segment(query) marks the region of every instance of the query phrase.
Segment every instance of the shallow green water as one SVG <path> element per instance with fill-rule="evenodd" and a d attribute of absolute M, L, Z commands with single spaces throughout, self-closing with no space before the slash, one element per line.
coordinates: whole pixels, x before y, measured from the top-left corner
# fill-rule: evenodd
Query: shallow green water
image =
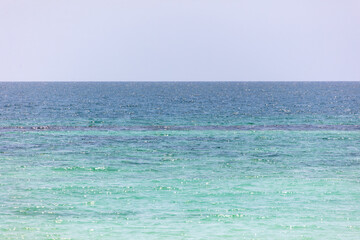
<path fill-rule="evenodd" d="M 360 156 L 359 152 L 360 132 L 330 131 L 220 131 L 216 130 L 196 131 L 87 131 L 13 131 L 2 133 L 2 140 L 8 146 L 2 153 L 2 162 L 0 170 L 1 194 L 1 239 L 135 239 L 348 239 L 357 239 L 360 234 Z"/>

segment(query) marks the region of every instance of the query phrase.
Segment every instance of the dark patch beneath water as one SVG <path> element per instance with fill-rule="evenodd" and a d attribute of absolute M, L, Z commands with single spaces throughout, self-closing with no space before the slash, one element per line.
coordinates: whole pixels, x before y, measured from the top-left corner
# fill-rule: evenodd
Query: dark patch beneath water
<path fill-rule="evenodd" d="M 295 131 L 319 131 L 323 130 L 350 131 L 360 131 L 360 125 L 245 125 L 227 126 L 211 125 L 209 126 L 10 126 L 0 127 L 0 132 L 17 131 L 85 131 L 89 131 L 93 130 L 102 131 L 165 131 L 169 130 L 174 131 L 206 131 L 210 130 L 227 131 L 265 131 L 272 130 Z"/>

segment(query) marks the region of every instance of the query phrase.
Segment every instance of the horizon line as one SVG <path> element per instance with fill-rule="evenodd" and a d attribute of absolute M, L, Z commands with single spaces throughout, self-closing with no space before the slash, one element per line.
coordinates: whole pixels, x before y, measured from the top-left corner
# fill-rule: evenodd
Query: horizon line
<path fill-rule="evenodd" d="M 13 81 L 9 80 L 0 80 L 0 83 L 223 83 L 231 83 L 229 82 L 238 83 L 275 83 L 282 82 L 286 83 L 299 82 L 316 82 L 320 83 L 321 82 L 325 83 L 342 82 L 360 82 L 360 80 L 338 80 L 334 81 L 328 80 L 291 80 L 287 81 L 281 80 L 258 80 L 254 81 L 240 80 L 218 80 L 214 81 L 208 80 L 174 80 L 176 81 L 168 80 L 28 80 L 30 81 L 24 80 L 17 80 Z"/>

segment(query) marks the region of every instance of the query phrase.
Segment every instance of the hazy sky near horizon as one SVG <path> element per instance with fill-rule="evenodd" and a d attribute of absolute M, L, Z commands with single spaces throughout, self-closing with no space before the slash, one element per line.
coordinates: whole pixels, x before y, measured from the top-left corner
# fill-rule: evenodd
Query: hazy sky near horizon
<path fill-rule="evenodd" d="M 0 0 L 0 81 L 129 81 L 258 81 L 360 81 L 360 0 L 354 0 L 172 0 L 32 0 Z"/>

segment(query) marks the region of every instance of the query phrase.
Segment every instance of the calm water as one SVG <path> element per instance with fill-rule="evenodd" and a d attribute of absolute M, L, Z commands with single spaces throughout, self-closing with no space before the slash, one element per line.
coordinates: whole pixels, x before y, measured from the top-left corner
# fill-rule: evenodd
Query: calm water
<path fill-rule="evenodd" d="M 360 233 L 360 83 L 0 83 L 0 239 L 359 239 Z"/>

